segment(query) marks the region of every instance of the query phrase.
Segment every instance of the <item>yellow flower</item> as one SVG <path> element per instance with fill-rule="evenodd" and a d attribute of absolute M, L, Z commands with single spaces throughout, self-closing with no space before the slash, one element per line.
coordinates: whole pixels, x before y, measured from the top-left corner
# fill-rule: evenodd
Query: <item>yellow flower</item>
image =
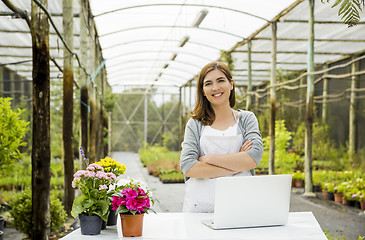
<path fill-rule="evenodd" d="M 116 162 L 115 159 L 109 158 L 111 157 L 107 157 L 103 159 L 102 159 L 98 162 L 95 163 L 97 164 L 104 168 L 105 172 L 111 172 L 115 174 L 117 176 L 121 175 L 125 173 L 126 167 L 125 165 L 119 162 Z"/>

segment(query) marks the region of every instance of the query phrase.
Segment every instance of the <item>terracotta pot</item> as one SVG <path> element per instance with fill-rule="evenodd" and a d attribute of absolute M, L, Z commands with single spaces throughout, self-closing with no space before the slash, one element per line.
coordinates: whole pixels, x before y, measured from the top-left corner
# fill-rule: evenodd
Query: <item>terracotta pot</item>
<path fill-rule="evenodd" d="M 348 204 L 349 206 L 348 201 L 347 199 L 343 197 L 342 200 L 342 204 L 347 206 Z"/>
<path fill-rule="evenodd" d="M 343 195 L 342 193 L 334 193 L 334 201 L 337 202 L 342 203 Z"/>
<path fill-rule="evenodd" d="M 143 220 L 144 214 L 138 214 L 134 215 L 128 214 L 120 214 L 123 237 L 138 237 L 142 236 L 143 224 Z"/>
<path fill-rule="evenodd" d="M 365 201 L 360 201 L 360 206 L 361 210 L 365 210 Z"/>
<path fill-rule="evenodd" d="M 322 190 L 323 198 L 324 200 L 328 200 L 328 191 L 326 190 Z"/>
<path fill-rule="evenodd" d="M 304 182 L 305 181 L 296 179 L 294 183 L 295 183 L 295 187 L 300 188 L 302 188 L 304 183 Z"/>

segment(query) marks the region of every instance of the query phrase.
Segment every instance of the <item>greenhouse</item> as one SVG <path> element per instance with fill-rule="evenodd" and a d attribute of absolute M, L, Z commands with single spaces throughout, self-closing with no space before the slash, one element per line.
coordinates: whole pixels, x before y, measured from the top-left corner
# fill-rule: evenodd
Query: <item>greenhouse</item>
<path fill-rule="evenodd" d="M 156 237 L 171 239 L 171 235 L 156 235 L 148 230 L 148 224 L 157 221 L 168 221 L 172 216 L 167 212 L 183 212 L 184 194 L 191 176 L 185 171 L 184 151 L 191 126 L 191 119 L 198 119 L 200 93 L 213 111 L 213 121 L 206 123 L 209 114 L 199 120 L 212 129 L 220 115 L 214 116 L 213 100 L 199 91 L 209 91 L 198 76 L 208 63 L 220 62 L 227 66 L 232 75 L 231 79 L 222 71 L 233 86 L 235 105 L 230 105 L 236 122 L 240 115 L 252 112 L 259 129 L 261 154 L 257 161 L 252 151 L 259 146 L 254 140 L 251 147 L 244 146 L 237 151 L 248 153 L 256 164 L 244 170 L 252 170 L 252 175 L 291 175 L 292 181 L 289 219 L 296 217 L 292 212 L 313 211 L 315 224 L 321 227 L 315 230 L 308 219 L 308 231 L 320 239 L 334 239 L 341 237 L 351 239 L 364 237 L 365 178 L 365 16 L 363 0 L 326 1 L 322 0 L 245 1 L 141 0 L 136 1 L 102 0 L 1 0 L 0 5 L 0 149 L 0 239 L 16 238 L 16 231 L 31 239 L 77 239 L 76 234 L 85 234 L 72 224 L 81 222 L 83 215 L 97 215 L 107 223 L 110 212 L 121 193 L 116 193 L 121 180 L 140 177 L 148 185 L 140 199 L 148 198 L 151 188 L 156 188 L 156 212 L 167 213 L 160 219 L 145 215 L 143 238 Z M 356 223 L 344 230 L 339 226 L 347 222 L 336 218 L 319 218 L 315 209 L 301 207 L 295 199 L 353 214 L 346 218 Z M 108 226 L 94 237 L 115 239 L 118 228 Z M 80 179 L 95 173 L 105 176 L 84 184 Z M 341 199 L 332 201 L 327 194 L 342 193 Z M 95 203 L 85 197 L 92 192 L 99 197 Z M 144 185 L 132 181 L 130 187 L 142 189 Z M 203 150 L 199 150 L 196 161 L 200 164 Z M 175 235 L 176 239 L 188 239 L 188 235 Z M 207 163 L 210 165 L 234 171 L 229 167 Z M 18 218 L 23 215 L 30 216 L 27 220 Z M 98 185 L 94 190 L 87 184 Z M 240 145 L 245 142 L 246 131 Z M 3 228 L 4 222 L 11 226 Z M 199 146 L 203 146 L 199 135 Z"/>

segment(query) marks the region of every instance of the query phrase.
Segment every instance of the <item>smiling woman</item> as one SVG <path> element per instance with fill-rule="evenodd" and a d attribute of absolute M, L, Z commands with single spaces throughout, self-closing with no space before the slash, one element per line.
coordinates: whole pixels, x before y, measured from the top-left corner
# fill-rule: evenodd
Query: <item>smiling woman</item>
<path fill-rule="evenodd" d="M 263 146 L 257 120 L 253 113 L 248 111 L 236 111 L 231 108 L 235 106 L 235 96 L 234 81 L 228 67 L 224 64 L 220 62 L 213 62 L 206 65 L 200 72 L 196 86 L 197 90 L 197 100 L 193 113 L 186 126 L 184 140 L 182 144 L 182 148 L 180 160 L 180 167 L 185 176 L 186 182 L 186 190 L 183 210 L 189 212 L 213 212 L 214 207 L 215 183 L 215 178 L 229 176 L 252 176 L 261 159 L 263 151 Z"/>

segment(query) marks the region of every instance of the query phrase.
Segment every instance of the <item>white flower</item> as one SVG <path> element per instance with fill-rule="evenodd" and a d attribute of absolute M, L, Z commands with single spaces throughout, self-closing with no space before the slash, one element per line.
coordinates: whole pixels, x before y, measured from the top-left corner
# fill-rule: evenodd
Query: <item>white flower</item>
<path fill-rule="evenodd" d="M 123 178 L 117 181 L 116 186 L 119 187 L 124 186 L 132 182 L 130 177 L 129 177 L 126 179 Z"/>

